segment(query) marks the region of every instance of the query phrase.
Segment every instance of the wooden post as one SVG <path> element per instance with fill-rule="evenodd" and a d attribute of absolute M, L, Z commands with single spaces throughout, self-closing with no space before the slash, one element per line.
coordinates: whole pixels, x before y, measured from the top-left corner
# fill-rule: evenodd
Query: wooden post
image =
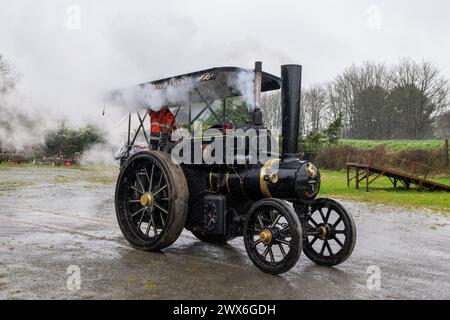
<path fill-rule="evenodd" d="M 356 171 L 356 189 L 359 189 L 359 166 L 357 166 L 355 167 Z"/>
<path fill-rule="evenodd" d="M 349 181 L 350 177 L 349 174 L 350 168 L 349 164 L 348 166 L 347 164 L 347 187 L 350 187 L 350 179 Z M 1 162 L 1 158 L 0 160 Z"/>
<path fill-rule="evenodd" d="M 448 166 L 449 166 L 450 162 L 449 164 L 449 143 L 448 139 L 445 139 L 444 144 L 444 155 L 445 165 Z"/>
<path fill-rule="evenodd" d="M 369 168 L 370 167 L 366 166 L 366 192 L 370 191 L 369 190 Z"/>

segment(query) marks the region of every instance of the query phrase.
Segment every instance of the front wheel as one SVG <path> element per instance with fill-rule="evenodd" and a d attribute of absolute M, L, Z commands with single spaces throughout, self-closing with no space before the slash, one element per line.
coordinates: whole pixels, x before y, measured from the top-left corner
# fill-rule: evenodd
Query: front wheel
<path fill-rule="evenodd" d="M 290 205 L 280 199 L 264 199 L 257 202 L 251 207 L 244 226 L 244 242 L 247 253 L 256 267 L 265 272 L 273 274 L 279 274 L 287 271 L 294 267 L 298 260 L 302 250 L 302 229 L 298 218 Z"/>
<path fill-rule="evenodd" d="M 302 206 L 296 206 L 296 210 L 302 222 L 304 235 L 304 241 L 303 250 L 305 254 L 310 260 L 319 265 L 328 266 L 334 266 L 342 263 L 352 254 L 356 241 L 356 227 L 352 217 L 339 202 L 332 199 L 324 198 L 318 198 L 312 205 Z"/>

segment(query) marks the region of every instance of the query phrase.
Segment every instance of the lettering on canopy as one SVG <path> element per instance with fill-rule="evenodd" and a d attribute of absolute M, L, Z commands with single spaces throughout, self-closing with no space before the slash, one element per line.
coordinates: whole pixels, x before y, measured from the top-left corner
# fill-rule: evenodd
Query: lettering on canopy
<path fill-rule="evenodd" d="M 207 81 L 214 80 L 216 76 L 215 73 L 211 72 L 207 72 L 196 76 L 185 76 L 178 78 L 173 78 L 160 82 L 152 84 L 155 89 L 165 89 L 169 87 L 176 86 L 181 86 L 188 85 L 193 83 L 197 83 Z"/>

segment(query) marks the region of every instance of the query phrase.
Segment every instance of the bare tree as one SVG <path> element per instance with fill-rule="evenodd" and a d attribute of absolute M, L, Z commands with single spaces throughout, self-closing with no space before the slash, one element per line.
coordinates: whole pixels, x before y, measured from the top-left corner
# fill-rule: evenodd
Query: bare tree
<path fill-rule="evenodd" d="M 443 112 L 438 118 L 436 122 L 436 129 L 438 137 L 444 139 L 449 139 L 450 137 L 450 110 L 446 110 L 448 111 Z"/>
<path fill-rule="evenodd" d="M 265 123 L 268 128 L 273 130 L 274 129 L 281 129 L 281 95 L 279 91 L 275 92 L 264 93 L 261 97 L 261 109 L 263 110 Z"/>
<path fill-rule="evenodd" d="M 354 65 L 347 69 L 341 74 L 336 77 L 334 81 L 327 85 L 328 97 L 328 114 L 332 120 L 336 119 L 341 111 L 344 115 L 345 119 L 344 124 L 344 136 L 352 138 L 381 138 L 380 129 L 387 118 L 385 107 L 385 101 L 390 83 L 386 65 L 368 61 L 361 66 Z"/>
<path fill-rule="evenodd" d="M 324 85 L 317 84 L 304 91 L 303 102 L 303 107 L 305 119 L 305 123 L 304 125 L 306 130 L 317 132 L 323 128 L 325 123 L 326 116 L 327 102 L 327 91 Z"/>
<path fill-rule="evenodd" d="M 390 94 L 389 103 L 395 112 L 395 118 L 398 125 L 398 129 L 397 136 L 403 138 L 419 139 L 433 136 L 433 124 L 439 114 L 449 106 L 449 91 L 448 80 L 443 77 L 440 70 L 430 61 L 425 61 L 418 63 L 410 59 L 403 59 L 392 71 L 392 75 L 393 87 Z"/>

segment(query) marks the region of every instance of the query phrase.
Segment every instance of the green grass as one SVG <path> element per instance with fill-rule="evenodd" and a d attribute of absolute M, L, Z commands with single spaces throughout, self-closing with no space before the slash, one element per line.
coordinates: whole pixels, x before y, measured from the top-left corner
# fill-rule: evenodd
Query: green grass
<path fill-rule="evenodd" d="M 387 150 L 390 151 L 414 150 L 418 149 L 427 150 L 442 150 L 445 141 L 439 140 L 359 140 L 343 139 L 338 143 L 342 144 L 346 144 L 355 147 L 355 148 L 366 149 L 372 148 L 378 145 L 384 145 Z"/>
<path fill-rule="evenodd" d="M 346 171 L 339 171 L 321 170 L 321 175 L 322 179 L 320 195 L 325 196 L 336 197 L 358 201 L 370 202 L 412 208 L 427 208 L 448 215 L 450 214 L 450 192 L 427 191 L 419 192 L 415 189 L 407 190 L 401 188 L 395 189 L 390 181 L 385 177 L 380 177 L 369 186 L 369 192 L 365 192 L 365 184 L 361 184 L 358 190 L 355 187 L 355 180 L 351 181 L 351 186 L 347 188 Z M 436 178 L 435 181 L 450 185 L 450 178 Z"/>
<path fill-rule="evenodd" d="M 7 168 L 12 167 L 27 167 L 46 168 L 54 168 L 73 169 L 79 169 L 82 167 L 79 165 L 73 165 L 69 167 L 61 166 L 41 165 L 29 163 L 25 163 L 19 164 L 11 162 L 3 162 L 1 163 L 0 164 L 0 168 L 3 167 Z"/>

